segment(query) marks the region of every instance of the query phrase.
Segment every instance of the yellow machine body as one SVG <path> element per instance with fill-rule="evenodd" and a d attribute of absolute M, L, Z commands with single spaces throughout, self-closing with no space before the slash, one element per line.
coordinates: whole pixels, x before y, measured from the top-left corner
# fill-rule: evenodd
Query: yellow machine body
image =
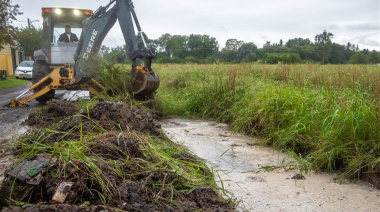
<path fill-rule="evenodd" d="M 38 88 L 38 91 L 33 94 L 22 99 L 14 98 L 11 100 L 10 107 L 22 107 L 28 102 L 41 96 L 45 94 L 51 90 L 88 90 L 92 95 L 97 95 L 105 88 L 101 84 L 92 78 L 90 78 L 87 80 L 82 80 L 79 84 L 75 83 L 74 74 L 74 69 L 72 65 L 68 64 L 64 66 L 52 66 L 49 68 L 53 69 L 50 74 L 46 76 L 38 82 L 30 87 L 27 91 L 32 91 Z M 49 82 L 50 84 L 42 86 L 45 82 Z M 21 96 L 27 92 L 24 92 Z"/>

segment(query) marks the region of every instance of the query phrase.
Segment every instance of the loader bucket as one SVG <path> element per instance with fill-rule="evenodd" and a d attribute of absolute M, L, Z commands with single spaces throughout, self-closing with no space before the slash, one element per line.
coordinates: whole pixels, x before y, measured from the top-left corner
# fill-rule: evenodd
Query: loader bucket
<path fill-rule="evenodd" d="M 153 70 L 151 71 L 150 72 L 147 68 L 140 66 L 138 66 L 132 69 L 132 91 L 135 96 L 138 97 L 146 96 L 151 94 L 155 92 L 159 86 L 160 82 L 159 76 L 155 74 Z"/>

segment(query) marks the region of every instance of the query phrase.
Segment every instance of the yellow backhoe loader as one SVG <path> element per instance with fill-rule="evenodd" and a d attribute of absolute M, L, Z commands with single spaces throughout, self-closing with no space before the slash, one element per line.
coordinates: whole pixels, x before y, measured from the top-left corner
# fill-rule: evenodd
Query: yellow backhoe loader
<path fill-rule="evenodd" d="M 120 25 L 132 64 L 132 92 L 134 96 L 143 96 L 152 94 L 159 86 L 160 80 L 151 67 L 152 61 L 155 55 L 147 47 L 131 0 L 111 0 L 109 4 L 101 7 L 93 13 L 91 10 L 66 8 L 42 8 L 43 25 L 42 48 L 34 52 L 34 57 L 35 61 L 32 73 L 32 79 L 33 85 L 26 91 L 17 97 L 11 100 L 10 107 L 18 107 L 22 106 L 29 101 L 35 99 L 41 102 L 45 102 L 53 98 L 55 94 L 55 90 L 87 90 L 92 94 L 96 95 L 104 89 L 102 85 L 91 77 L 90 70 L 86 70 L 91 60 L 92 55 L 97 54 L 105 37 L 118 19 Z M 144 43 L 144 48 L 139 49 L 135 32 L 134 23 Z M 32 95 L 22 98 L 28 91 L 33 91 Z M 80 34 L 80 39 L 76 38 L 76 33 Z M 66 36 L 62 36 L 65 32 Z"/>

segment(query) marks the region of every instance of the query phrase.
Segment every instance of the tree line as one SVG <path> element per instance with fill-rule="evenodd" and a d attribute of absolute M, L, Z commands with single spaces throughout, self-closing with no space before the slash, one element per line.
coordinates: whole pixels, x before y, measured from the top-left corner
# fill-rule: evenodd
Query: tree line
<path fill-rule="evenodd" d="M 228 39 L 223 48 L 219 51 L 219 45 L 216 39 L 207 35 L 197 35 L 193 34 L 188 36 L 164 34 L 157 39 L 150 39 L 143 33 L 149 47 L 156 55 L 155 62 L 162 63 L 213 63 L 217 62 L 228 63 L 244 63 L 257 62 L 270 64 L 285 63 L 298 63 L 345 64 L 349 63 L 354 64 L 380 64 L 380 52 L 366 49 L 360 50 L 358 45 L 349 43 L 342 45 L 332 42 L 333 33 L 325 31 L 315 36 L 314 42 L 307 38 L 297 38 L 289 39 L 286 43 L 281 40 L 277 43 L 266 42 L 262 48 L 258 48 L 252 41 L 247 43 L 236 39 Z M 18 28 L 14 30 L 13 36 L 17 41 L 19 49 L 25 52 L 26 56 L 33 56 L 34 51 L 41 48 L 41 43 L 42 29 L 38 29 L 33 26 L 29 28 Z M 125 45 L 112 48 L 104 46 L 100 47 L 105 59 L 111 61 L 118 63 L 124 63 L 129 61 L 127 49 Z M 142 40 L 138 35 L 138 44 L 140 48 L 144 48 Z"/>
<path fill-rule="evenodd" d="M 280 63 L 306 63 L 304 62 L 327 64 L 345 64 L 349 63 L 354 64 L 375 64 L 380 63 L 380 53 L 375 50 L 371 51 L 367 49 L 360 50 L 358 45 L 350 43 L 343 45 L 336 43 L 332 41 L 334 34 L 325 30 L 320 34 L 316 35 L 313 42 L 307 38 L 297 38 L 289 39 L 286 43 L 282 40 L 275 43 L 268 41 L 260 48 L 253 42 L 246 42 L 235 39 L 228 39 L 223 48 L 219 51 L 219 45 L 216 39 L 208 35 L 200 35 L 194 34 L 188 35 L 172 35 L 167 33 L 162 35 L 157 39 L 149 39 L 144 33 L 143 35 L 146 41 L 148 41 L 148 46 L 156 55 L 156 62 L 163 63 L 211 63 L 215 62 L 234 63 L 246 63 L 259 61 L 261 63 L 275 64 Z M 126 50 L 126 46 L 119 46 L 112 49 L 102 45 L 101 49 L 106 59 L 120 63 L 122 63 L 128 60 L 128 54 Z M 140 48 L 143 48 L 142 38 L 138 34 L 138 41 Z"/>

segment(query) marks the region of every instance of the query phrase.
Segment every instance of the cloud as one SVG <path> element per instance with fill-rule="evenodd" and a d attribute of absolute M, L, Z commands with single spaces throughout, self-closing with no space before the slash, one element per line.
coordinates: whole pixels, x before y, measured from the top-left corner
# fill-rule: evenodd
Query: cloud
<path fill-rule="evenodd" d="M 342 28 L 339 24 L 329 24 L 325 25 L 322 27 L 322 26 L 320 27 L 325 28 L 327 30 L 338 30 Z"/>
<path fill-rule="evenodd" d="M 376 47 L 376 46 L 378 47 L 380 46 L 380 42 L 377 40 L 369 38 L 361 37 L 357 39 L 357 43 L 358 43 L 365 46 Z"/>
<path fill-rule="evenodd" d="M 227 33 L 228 31 L 229 30 L 225 27 L 221 26 L 218 26 L 214 29 L 218 32 Z"/>
<path fill-rule="evenodd" d="M 359 31 L 365 30 L 369 30 L 367 31 L 372 30 L 370 31 L 375 30 L 380 30 L 380 26 L 379 23 L 361 23 L 357 24 L 350 24 L 345 27 L 349 30 L 361 30 Z"/>
<path fill-rule="evenodd" d="M 374 32 L 376 33 L 370 33 L 360 34 L 350 39 L 344 39 L 344 40 L 354 44 L 358 44 L 361 49 L 366 48 L 373 49 L 379 51 L 380 47 L 380 41 L 378 40 L 379 36 L 379 32 Z"/>

